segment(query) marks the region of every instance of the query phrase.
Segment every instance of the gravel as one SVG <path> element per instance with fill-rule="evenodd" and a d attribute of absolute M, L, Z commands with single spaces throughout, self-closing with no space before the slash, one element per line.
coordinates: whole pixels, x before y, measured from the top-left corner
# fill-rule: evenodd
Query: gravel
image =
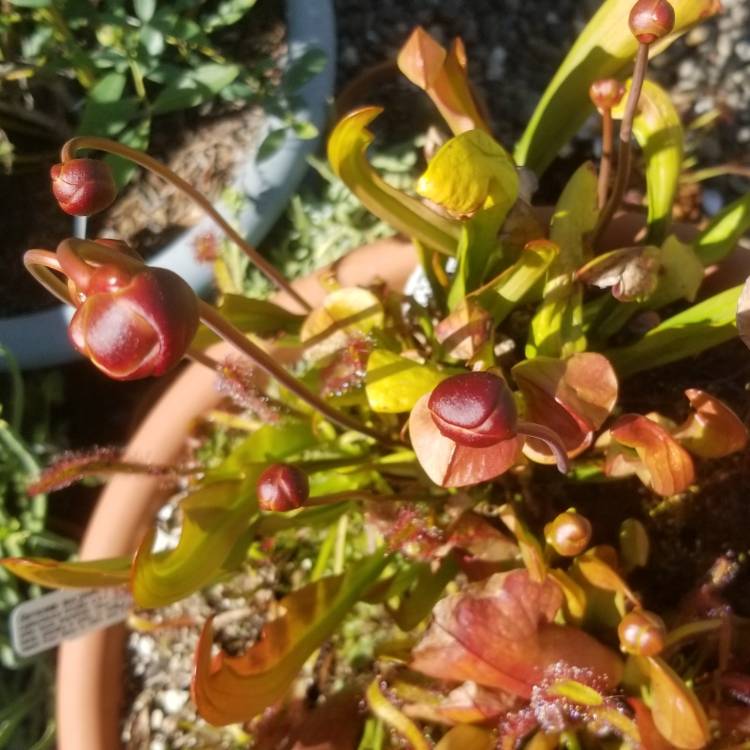
<path fill-rule="evenodd" d="M 530 2 L 523 0 L 408 0 L 335 0 L 339 25 L 340 51 L 337 70 L 339 87 L 368 66 L 394 56 L 415 25 L 420 24 L 443 43 L 447 43 L 455 36 L 461 36 L 467 46 L 470 78 L 489 107 L 494 132 L 507 147 L 514 143 L 523 131 L 540 96 L 571 44 L 600 4 L 595 0 L 550 0 Z M 701 167 L 738 159 L 747 163 L 750 138 L 750 4 L 747 0 L 723 0 L 725 13 L 697 26 L 652 64 L 650 76 L 669 88 L 686 123 L 716 107 L 721 114 L 714 126 L 691 143 Z M 747 191 L 747 181 L 737 177 L 719 178 L 711 185 L 730 195 Z M 587 131 L 577 141 L 593 151 L 594 130 Z"/>

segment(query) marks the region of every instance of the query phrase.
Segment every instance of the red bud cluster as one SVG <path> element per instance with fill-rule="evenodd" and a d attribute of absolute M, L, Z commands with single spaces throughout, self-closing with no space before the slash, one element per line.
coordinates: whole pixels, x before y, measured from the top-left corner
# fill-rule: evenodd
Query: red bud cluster
<path fill-rule="evenodd" d="M 306 474 L 300 469 L 292 465 L 280 463 L 270 465 L 261 474 L 257 481 L 256 490 L 260 509 L 266 511 L 286 512 L 298 509 L 305 503 L 309 496 L 309 483 Z"/>
<path fill-rule="evenodd" d="M 457 375 L 446 379 L 433 390 L 428 400 L 428 408 L 440 433 L 461 445 L 472 447 L 487 447 L 511 438 L 516 435 L 517 413 L 512 393 L 503 379 L 489 372 L 473 372 Z"/>
<path fill-rule="evenodd" d="M 85 158 L 77 158 L 52 166 L 50 173 L 52 180 L 52 191 L 62 210 L 74 216 L 90 216 L 108 208 L 116 198 L 117 190 L 109 164 L 101 160 Z"/>
<path fill-rule="evenodd" d="M 673 6 L 666 0 L 638 0 L 631 10 L 629 17 L 630 30 L 639 42 L 643 44 L 651 44 L 672 32 L 675 22 L 675 12 Z"/>

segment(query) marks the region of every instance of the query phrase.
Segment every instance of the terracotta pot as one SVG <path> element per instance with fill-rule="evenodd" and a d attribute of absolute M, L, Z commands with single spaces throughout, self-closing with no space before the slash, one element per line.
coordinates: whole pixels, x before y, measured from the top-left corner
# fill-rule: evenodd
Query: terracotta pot
<path fill-rule="evenodd" d="M 122 683 L 125 629 L 120 625 L 66 643 L 60 648 L 57 679 L 58 750 L 115 750 L 119 747 L 119 725 L 123 696 Z M 218 404 L 223 397 L 215 390 L 215 375 L 202 366 L 192 364 L 182 370 L 133 435 L 125 456 L 135 460 L 169 463 L 179 455 L 191 426 L 199 416 Z M 132 553 L 166 496 L 157 479 L 125 475 L 112 478 L 103 491 L 81 546 L 81 559 L 93 559 Z M 354 251 L 334 267 L 340 284 L 347 286 L 367 284 L 379 277 L 393 289 L 401 289 L 417 264 L 416 252 L 409 242 L 397 238 L 377 242 Z M 616 217 L 603 243 L 606 248 L 630 245 L 643 226 L 643 215 L 630 214 Z M 325 293 L 319 277 L 327 270 L 293 284 L 311 304 L 321 301 Z M 294 303 L 284 295 L 278 295 L 275 301 L 292 308 Z M 218 345 L 212 353 L 219 357 L 230 351 L 226 345 Z M 677 232 L 687 240 L 695 230 L 682 226 Z M 277 351 L 279 357 L 289 356 L 289 351 Z M 746 253 L 744 269 L 750 255 Z"/>

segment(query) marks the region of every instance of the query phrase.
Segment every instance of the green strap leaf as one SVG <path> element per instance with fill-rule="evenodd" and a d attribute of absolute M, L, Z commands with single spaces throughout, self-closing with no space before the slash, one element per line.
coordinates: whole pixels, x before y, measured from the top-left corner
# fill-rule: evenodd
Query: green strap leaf
<path fill-rule="evenodd" d="M 527 358 L 542 355 L 554 357 L 566 356 L 586 349 L 586 340 L 583 331 L 583 298 L 582 283 L 575 281 L 575 272 L 587 261 L 590 254 L 587 244 L 587 236 L 594 229 L 598 217 L 597 196 L 597 175 L 592 163 L 588 162 L 582 165 L 569 180 L 557 204 L 551 221 L 550 238 L 559 248 L 559 253 L 549 267 L 543 295 L 543 301 L 531 322 L 526 352 Z"/>
<path fill-rule="evenodd" d="M 465 298 L 468 293 L 480 284 L 498 246 L 497 235 L 506 213 L 503 207 L 493 206 L 479 212 L 472 218 L 462 224 L 460 240 L 456 252 L 458 264 L 448 295 L 448 308 L 453 311 Z"/>
<path fill-rule="evenodd" d="M 28 582 L 51 588 L 86 588 L 120 586 L 128 584 L 131 570 L 131 558 L 122 557 L 88 561 L 78 561 L 64 562 L 42 557 L 18 557 L 0 559 L 0 565 L 19 577 Z"/>
<path fill-rule="evenodd" d="M 444 559 L 437 571 L 433 572 L 429 564 L 418 562 L 413 564 L 414 581 L 410 589 L 401 595 L 397 607 L 389 609 L 391 615 L 400 629 L 407 633 L 414 629 L 420 623 L 429 616 L 448 583 L 453 580 L 459 571 L 459 567 L 453 557 L 449 556 Z"/>
<path fill-rule="evenodd" d="M 545 91 L 514 153 L 516 162 L 531 169 L 539 175 L 543 173 L 560 149 L 578 130 L 593 110 L 588 95 L 589 85 L 599 78 L 623 76 L 632 66 L 638 43 L 629 30 L 628 17 L 634 0 L 606 0 L 579 36 Z M 652 54 L 656 54 L 667 47 L 694 24 L 718 12 L 722 6 L 718 0 L 671 0 L 675 13 L 674 32 L 652 46 Z"/>
<path fill-rule="evenodd" d="M 470 295 L 477 298 L 482 306 L 492 315 L 495 325 L 499 325 L 538 283 L 542 279 L 559 252 L 558 246 L 549 240 L 539 240 L 527 243 L 516 263 L 509 267 L 498 276 Z"/>
<path fill-rule="evenodd" d="M 693 243 L 693 248 L 704 266 L 718 263 L 732 251 L 742 235 L 750 229 L 750 192 L 734 201 L 713 217 L 709 224 L 696 238 Z"/>
<path fill-rule="evenodd" d="M 614 366 L 619 376 L 624 377 L 692 356 L 732 339 L 737 335 L 736 310 L 742 288 L 741 284 L 710 298 L 666 320 L 651 330 L 639 341 L 629 346 L 610 349 L 604 353 Z"/>

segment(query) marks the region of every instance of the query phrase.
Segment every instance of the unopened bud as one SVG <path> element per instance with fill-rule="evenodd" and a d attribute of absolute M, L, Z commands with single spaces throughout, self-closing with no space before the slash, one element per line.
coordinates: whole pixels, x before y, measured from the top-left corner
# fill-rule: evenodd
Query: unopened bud
<path fill-rule="evenodd" d="M 629 17 L 630 30 L 639 42 L 643 44 L 650 44 L 662 38 L 673 31 L 675 20 L 675 14 L 673 6 L 666 0 L 638 0 L 631 10 Z"/>
<path fill-rule="evenodd" d="M 117 195 L 117 191 L 111 169 L 107 163 L 99 159 L 79 158 L 54 165 L 50 171 L 52 182 L 52 191 L 62 210 L 74 216 L 90 216 L 106 209 L 112 204 Z"/>
<path fill-rule="evenodd" d="M 503 379 L 489 372 L 471 372 L 450 377 L 440 383 L 432 392 L 428 401 L 428 409 L 440 433 L 461 445 L 473 447 L 487 447 L 516 436 L 517 411 L 512 393 Z"/>
<path fill-rule="evenodd" d="M 664 648 L 666 636 L 666 628 L 661 618 L 653 612 L 642 610 L 634 610 L 623 617 L 618 627 L 618 635 L 622 650 L 628 653 L 646 657 L 658 655 Z"/>
<path fill-rule="evenodd" d="M 182 278 L 169 270 L 144 266 L 138 271 L 114 261 L 103 265 L 91 267 L 91 273 L 80 284 L 73 284 L 77 309 L 69 325 L 68 332 L 73 346 L 108 376 L 118 380 L 129 380 L 164 374 L 182 359 L 190 345 L 199 323 L 198 301 L 193 291 Z M 66 261 L 63 270 L 70 266 Z"/>
<path fill-rule="evenodd" d="M 592 527 L 587 518 L 574 511 L 567 511 L 560 514 L 551 522 L 545 525 L 544 530 L 546 542 L 560 555 L 567 557 L 573 557 L 582 553 L 589 545 L 592 533 Z"/>
<path fill-rule="evenodd" d="M 262 472 L 257 481 L 256 489 L 260 510 L 267 511 L 286 512 L 298 509 L 305 503 L 309 496 L 309 484 L 307 476 L 302 470 L 292 465 L 279 463 L 270 465 Z"/>
<path fill-rule="evenodd" d="M 594 105 L 601 111 L 610 110 L 620 103 L 625 92 L 625 87 L 621 82 L 613 78 L 594 80 L 589 89 L 589 96 Z"/>

